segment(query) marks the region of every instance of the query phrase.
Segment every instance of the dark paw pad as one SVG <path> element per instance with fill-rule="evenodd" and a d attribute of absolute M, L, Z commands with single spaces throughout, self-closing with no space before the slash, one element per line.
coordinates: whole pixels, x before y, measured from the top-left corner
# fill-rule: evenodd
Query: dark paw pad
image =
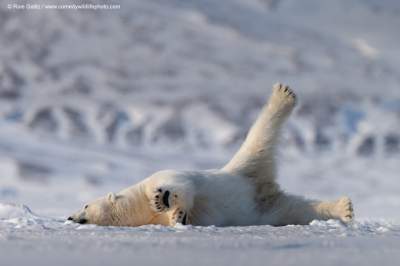
<path fill-rule="evenodd" d="M 176 222 L 176 223 L 180 223 L 184 225 L 186 225 L 188 221 L 187 217 L 188 217 L 186 212 L 181 210 L 177 210 L 174 214 L 174 218 Z"/>
<path fill-rule="evenodd" d="M 154 192 L 155 193 L 153 201 L 153 206 L 156 211 L 161 211 L 159 212 L 166 210 L 170 207 L 170 203 L 169 198 L 171 194 L 169 190 L 163 190 L 161 187 Z"/>

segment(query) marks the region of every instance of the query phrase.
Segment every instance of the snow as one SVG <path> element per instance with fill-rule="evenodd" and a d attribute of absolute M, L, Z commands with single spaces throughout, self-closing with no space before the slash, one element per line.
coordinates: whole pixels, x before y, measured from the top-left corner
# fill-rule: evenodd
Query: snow
<path fill-rule="evenodd" d="M 2 1 L 0 12 L 0 235 L 1 265 L 46 264 L 66 265 L 71 263 L 88 265 L 123 264 L 179 264 L 258 265 L 262 264 L 309 265 L 315 264 L 334 265 L 391 265 L 399 258 L 400 206 L 399 160 L 400 152 L 400 118 L 399 1 L 362 0 L 350 1 L 286 0 L 168 1 L 120 0 L 121 10 L 105 11 L 20 11 L 3 9 L 9 2 Z M 161 169 L 206 169 L 221 167 L 239 146 L 245 134 L 276 81 L 289 83 L 299 96 L 299 105 L 285 128 L 280 151 L 279 182 L 286 191 L 315 198 L 332 199 L 348 194 L 355 203 L 356 221 L 348 226 L 332 221 L 315 221 L 306 226 L 271 227 L 267 226 L 226 228 L 179 226 L 172 228 L 149 226 L 137 228 L 107 228 L 66 223 L 65 218 L 89 200 L 130 185 Z"/>
<path fill-rule="evenodd" d="M 205 227 L 183 226 L 167 227 L 150 225 L 133 228 L 103 227 L 92 225 L 81 225 L 54 219 L 44 218 L 33 214 L 24 206 L 1 204 L 0 209 L 0 246 L 3 254 L 2 263 L 33 263 L 66 265 L 78 262 L 83 265 L 105 265 L 111 263 L 125 265 L 136 263 L 157 264 L 162 263 L 183 265 L 188 263 L 196 265 L 213 264 L 240 265 L 244 263 L 251 265 L 259 265 L 267 262 L 273 265 L 284 261 L 286 265 L 307 265 L 320 262 L 325 265 L 336 265 L 340 263 L 347 265 L 390 263 L 392 258 L 398 258 L 398 239 L 400 235 L 400 227 L 387 221 L 375 222 L 370 221 L 358 222 L 347 226 L 337 221 L 314 221 L 305 227 L 292 225 L 283 227 L 259 226 L 218 228 L 213 226 Z M 18 254 L 20 249 L 24 250 L 24 255 Z"/>

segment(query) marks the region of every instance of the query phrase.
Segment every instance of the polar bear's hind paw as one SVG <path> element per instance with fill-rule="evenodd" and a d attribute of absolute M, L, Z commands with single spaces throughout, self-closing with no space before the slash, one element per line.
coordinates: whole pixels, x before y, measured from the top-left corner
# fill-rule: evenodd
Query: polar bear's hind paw
<path fill-rule="evenodd" d="M 334 212 L 337 217 L 337 218 L 346 223 L 350 222 L 354 219 L 354 215 L 353 206 L 351 201 L 350 198 L 346 197 L 343 197 L 336 201 L 336 204 L 334 208 Z"/>
<path fill-rule="evenodd" d="M 293 91 L 293 90 L 289 88 L 289 86 L 284 85 L 280 83 L 276 83 L 273 87 L 273 91 L 272 100 L 275 103 L 279 103 L 284 105 L 285 106 L 293 107 L 296 103 L 296 95 Z"/>

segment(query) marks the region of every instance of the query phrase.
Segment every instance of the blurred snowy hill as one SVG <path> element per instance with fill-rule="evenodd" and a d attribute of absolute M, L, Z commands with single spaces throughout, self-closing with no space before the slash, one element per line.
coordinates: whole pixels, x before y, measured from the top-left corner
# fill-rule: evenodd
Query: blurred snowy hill
<path fill-rule="evenodd" d="M 0 86 L 1 114 L 6 125 L 18 124 L 30 131 L 57 138 L 102 144 L 109 143 L 124 149 L 158 145 L 173 146 L 191 146 L 202 149 L 225 148 L 240 142 L 250 123 L 268 95 L 272 84 L 277 81 L 289 83 L 299 93 L 300 105 L 289 129 L 290 144 L 301 150 L 340 149 L 356 154 L 368 154 L 380 151 L 387 153 L 399 152 L 400 76 L 395 44 L 399 21 L 394 11 L 400 6 L 396 1 L 356 1 L 251 1 L 124 1 L 120 11 L 87 12 L 47 11 L 1 11 L 1 81 Z"/>
<path fill-rule="evenodd" d="M 82 201 L 117 187 L 132 183 L 161 168 L 208 168 L 221 166 L 238 146 L 276 81 L 287 83 L 298 93 L 299 105 L 287 126 L 282 141 L 282 181 L 288 189 L 300 193 L 329 196 L 348 193 L 360 203 L 361 216 L 398 217 L 391 212 L 400 206 L 398 177 L 400 149 L 400 52 L 399 48 L 400 2 L 393 0 L 320 1 L 316 0 L 231 0 L 221 1 L 163 0 L 133 1 L 123 0 L 120 10 L 105 11 L 27 10 L 7 10 L 5 1 L 1 1 L 0 24 L 0 200 L 17 201 L 43 208 L 44 212 L 62 214 L 59 203 L 68 209 L 76 208 Z M 81 190 L 82 196 L 71 203 L 69 192 Z M 52 210 L 44 206 L 49 200 L 57 202 Z M 50 193 L 42 194 L 43 184 L 52 187 Z"/>

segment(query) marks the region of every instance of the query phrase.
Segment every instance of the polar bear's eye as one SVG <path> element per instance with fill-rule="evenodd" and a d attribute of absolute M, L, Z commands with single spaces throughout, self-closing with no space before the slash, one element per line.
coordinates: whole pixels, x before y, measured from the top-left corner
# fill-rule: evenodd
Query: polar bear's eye
<path fill-rule="evenodd" d="M 88 207 L 88 205 L 86 205 L 85 204 L 84 209 L 87 209 Z"/>

